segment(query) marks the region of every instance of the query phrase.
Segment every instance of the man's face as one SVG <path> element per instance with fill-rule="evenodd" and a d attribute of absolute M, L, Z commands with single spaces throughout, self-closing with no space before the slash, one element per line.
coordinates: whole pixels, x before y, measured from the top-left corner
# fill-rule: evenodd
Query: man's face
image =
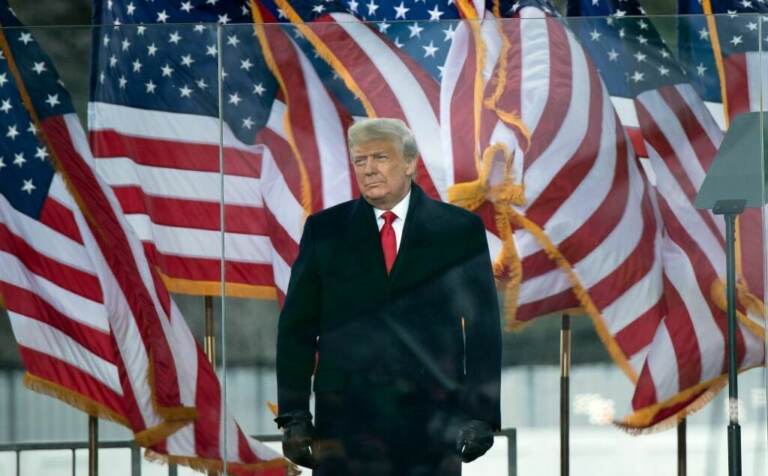
<path fill-rule="evenodd" d="M 357 182 L 362 195 L 373 206 L 382 209 L 389 210 L 401 200 L 410 191 L 410 184 L 416 169 L 416 159 L 408 161 L 402 156 L 396 144 L 392 141 L 384 139 L 374 139 L 354 146 L 351 150 L 352 161 Z"/>

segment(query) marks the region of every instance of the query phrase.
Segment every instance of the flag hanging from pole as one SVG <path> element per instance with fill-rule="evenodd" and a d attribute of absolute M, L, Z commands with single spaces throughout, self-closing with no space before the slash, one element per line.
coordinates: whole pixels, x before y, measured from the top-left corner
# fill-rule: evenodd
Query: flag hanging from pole
<path fill-rule="evenodd" d="M 86 138 L 53 65 L 28 30 L 23 28 L 3 0 L 0 4 L 0 86 L 3 92 L 4 137 L 0 138 L 0 258 L 0 289 L 27 372 L 24 382 L 31 388 L 55 396 L 95 416 L 109 418 L 130 428 L 139 444 L 149 448 L 153 456 L 202 469 L 222 469 L 224 459 L 236 474 L 285 475 L 291 466 L 276 453 L 244 435 L 234 420 L 224 409 L 219 382 L 154 268 L 149 265 L 141 245 L 120 213 L 115 196 L 96 173 Z"/>

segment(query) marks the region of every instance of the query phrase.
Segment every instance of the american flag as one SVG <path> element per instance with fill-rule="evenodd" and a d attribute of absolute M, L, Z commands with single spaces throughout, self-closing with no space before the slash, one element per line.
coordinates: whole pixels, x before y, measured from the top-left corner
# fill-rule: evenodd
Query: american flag
<path fill-rule="evenodd" d="M 664 293 L 663 308 L 653 341 L 642 353 L 646 355 L 632 402 L 633 412 L 623 420 L 628 427 L 642 429 L 674 423 L 709 400 L 723 385 L 727 371 L 726 352 L 727 331 L 723 289 L 725 260 L 723 222 L 709 212 L 694 209 L 695 196 L 724 136 L 715 120 L 655 28 L 636 0 L 618 2 L 613 0 L 586 1 L 582 0 L 569 3 L 573 27 L 597 64 L 612 94 L 629 100 L 627 121 L 638 127 L 655 181 L 655 200 L 664 230 L 662 250 Z M 743 315 L 738 331 L 739 367 L 746 368 L 760 365 L 765 358 L 762 342 L 763 324 Z"/>
<path fill-rule="evenodd" d="M 51 394 L 93 415 L 112 419 L 131 429 L 138 443 L 151 449 L 153 455 L 200 468 L 221 469 L 225 458 L 234 472 L 245 474 L 286 474 L 287 462 L 263 445 L 244 436 L 232 417 L 224 412 L 220 384 L 164 286 L 145 256 L 143 249 L 119 211 L 116 198 L 94 170 L 87 139 L 75 115 L 69 95 L 58 78 L 53 65 L 28 30 L 22 27 L 4 0 L 0 4 L 0 26 L 9 27 L 0 32 L 0 85 L 4 134 L 0 141 L 0 288 L 27 371 L 25 382 L 32 389 Z"/>
<path fill-rule="evenodd" d="M 760 98 L 766 83 L 765 75 L 766 69 L 760 53 L 768 44 L 765 16 L 768 12 L 768 5 L 757 0 L 678 0 L 678 10 L 681 15 L 690 15 L 679 20 L 680 31 L 678 45 L 681 61 L 690 74 L 692 83 L 705 99 L 723 104 L 729 118 L 744 112 L 761 110 Z M 709 17 L 702 15 L 710 11 L 714 16 Z"/>
<path fill-rule="evenodd" d="M 251 28 L 231 26 L 228 30 L 218 29 L 216 25 L 252 21 L 245 2 L 213 2 L 192 6 L 192 2 L 137 2 L 133 1 L 94 1 L 94 24 L 109 25 L 95 29 L 92 69 L 92 95 L 89 110 L 89 134 L 98 170 L 115 191 L 125 214 L 172 291 L 211 295 L 220 294 L 221 280 L 225 279 L 229 296 L 275 297 L 271 247 L 261 191 L 261 149 L 254 141 L 256 132 L 266 126 L 278 86 L 266 65 Z M 221 105 L 219 99 L 218 62 L 222 61 Z M 223 131 L 220 137 L 218 116 L 220 104 L 224 115 Z M 223 169 L 219 162 L 220 138 L 222 143 Z M 222 271 L 222 251 L 227 257 Z"/>

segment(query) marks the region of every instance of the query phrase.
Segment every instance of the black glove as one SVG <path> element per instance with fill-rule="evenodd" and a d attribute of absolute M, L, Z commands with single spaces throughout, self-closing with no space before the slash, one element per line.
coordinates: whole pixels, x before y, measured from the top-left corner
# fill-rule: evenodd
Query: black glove
<path fill-rule="evenodd" d="M 299 466 L 310 468 L 314 467 L 314 460 L 311 447 L 314 434 L 314 428 L 312 424 L 312 417 L 310 413 L 305 411 L 295 411 L 279 415 L 275 420 L 279 427 L 283 428 L 282 448 L 284 456 Z"/>
<path fill-rule="evenodd" d="M 456 449 L 463 462 L 467 463 L 473 461 L 487 452 L 493 446 L 493 432 L 491 428 L 487 423 L 477 420 L 469 420 L 463 424 L 458 434 L 456 441 Z"/>

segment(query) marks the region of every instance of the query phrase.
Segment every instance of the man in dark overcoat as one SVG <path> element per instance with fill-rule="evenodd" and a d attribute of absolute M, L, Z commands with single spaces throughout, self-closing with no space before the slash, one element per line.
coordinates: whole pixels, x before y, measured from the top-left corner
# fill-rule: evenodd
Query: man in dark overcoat
<path fill-rule="evenodd" d="M 348 131 L 349 152 L 361 196 L 313 215 L 307 219 L 279 323 L 277 348 L 278 426 L 284 429 L 283 448 L 285 455 L 298 464 L 314 468 L 315 476 L 448 476 L 461 474 L 461 462 L 473 461 L 493 445 L 493 431 L 500 428 L 500 377 L 501 345 L 499 307 L 483 222 L 475 215 L 455 206 L 430 199 L 413 181 L 419 153 L 412 133 L 402 121 L 391 119 L 369 119 L 354 124 Z M 315 419 L 310 412 L 310 393 L 315 392 Z"/>

